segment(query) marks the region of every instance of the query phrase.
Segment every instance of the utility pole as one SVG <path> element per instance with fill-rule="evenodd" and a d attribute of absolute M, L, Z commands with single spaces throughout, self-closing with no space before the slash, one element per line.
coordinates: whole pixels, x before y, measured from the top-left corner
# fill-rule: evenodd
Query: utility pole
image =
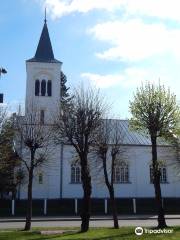
<path fill-rule="evenodd" d="M 6 69 L 5 69 L 1 67 L 0 70 L 0 80 L 1 78 L 1 74 L 6 74 L 7 73 Z M 0 93 L 0 103 L 3 103 L 3 93 Z"/>

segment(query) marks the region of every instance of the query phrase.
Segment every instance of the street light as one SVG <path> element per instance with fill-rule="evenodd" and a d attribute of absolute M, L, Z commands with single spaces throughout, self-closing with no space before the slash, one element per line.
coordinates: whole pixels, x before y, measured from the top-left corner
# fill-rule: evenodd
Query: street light
<path fill-rule="evenodd" d="M 0 70 L 0 77 L 1 79 L 1 74 L 6 74 L 7 73 L 6 69 L 1 67 Z M 0 93 L 0 103 L 3 103 L 3 93 Z"/>

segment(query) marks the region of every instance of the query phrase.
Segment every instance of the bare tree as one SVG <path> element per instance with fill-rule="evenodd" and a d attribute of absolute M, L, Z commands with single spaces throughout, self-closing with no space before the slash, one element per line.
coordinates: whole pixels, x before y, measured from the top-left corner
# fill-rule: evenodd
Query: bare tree
<path fill-rule="evenodd" d="M 17 116 L 15 123 L 15 127 L 17 132 L 16 142 L 17 142 L 16 146 L 16 150 L 20 157 L 20 161 L 23 163 L 28 174 L 28 190 L 27 203 L 26 222 L 24 230 L 30 230 L 31 226 L 32 210 L 32 193 L 33 179 L 34 169 L 43 164 L 47 158 L 47 155 L 50 148 L 49 145 L 51 145 L 51 126 L 47 125 L 41 123 L 40 119 L 40 115 L 38 110 L 34 108 L 28 110 L 25 116 Z"/>
<path fill-rule="evenodd" d="M 83 203 L 81 213 L 82 224 L 81 225 L 81 231 L 84 232 L 88 231 L 89 227 L 90 211 L 90 201 L 92 189 L 91 182 L 91 176 L 90 172 L 88 155 L 90 151 L 90 147 L 94 142 L 96 138 L 97 132 L 100 125 L 104 107 L 100 96 L 99 92 L 93 89 L 85 90 L 82 86 L 79 90 L 75 90 L 72 94 L 73 97 L 70 102 L 68 108 L 64 105 L 61 106 L 61 112 L 55 124 L 55 129 L 59 134 L 59 140 L 63 140 L 66 139 L 74 148 L 78 155 L 80 160 L 81 172 L 81 178 L 84 195 L 83 196 Z"/>
<path fill-rule="evenodd" d="M 103 169 L 105 183 L 109 193 L 111 205 L 114 224 L 114 228 L 119 228 L 117 212 L 117 207 L 115 197 L 114 183 L 115 181 L 115 167 L 120 163 L 120 159 L 122 159 L 122 154 L 123 156 L 124 151 L 122 148 L 122 146 L 124 135 L 122 131 L 121 125 L 120 125 L 118 120 L 105 119 L 107 120 L 102 120 L 101 126 L 99 129 L 98 136 L 96 142 L 95 148 L 95 152 L 97 155 L 97 160 L 99 164 L 100 169 Z"/>

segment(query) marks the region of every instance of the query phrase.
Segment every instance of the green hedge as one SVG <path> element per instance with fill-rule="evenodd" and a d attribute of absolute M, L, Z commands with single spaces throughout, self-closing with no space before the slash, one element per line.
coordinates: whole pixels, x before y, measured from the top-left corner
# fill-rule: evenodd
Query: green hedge
<path fill-rule="evenodd" d="M 163 198 L 163 203 L 166 215 L 167 214 L 180 214 L 180 198 L 165 198 L 164 200 Z"/>
<path fill-rule="evenodd" d="M 91 202 L 91 214 L 93 215 L 97 215 L 104 214 L 104 199 L 92 199 Z"/>
<path fill-rule="evenodd" d="M 71 215 L 75 214 L 74 205 L 75 207 L 74 199 L 53 199 L 55 200 L 50 199 L 48 200 L 47 201 L 47 215 Z"/>
<path fill-rule="evenodd" d="M 157 211 L 156 202 L 154 198 L 136 198 L 136 213 L 139 214 L 153 214 L 157 213 Z"/>
<path fill-rule="evenodd" d="M 47 199 L 47 215 L 51 216 L 75 215 L 75 199 Z M 156 202 L 154 198 L 136 198 L 136 214 L 157 214 Z M 117 198 L 116 201 L 118 214 L 133 214 L 133 198 Z M 163 201 L 165 212 L 167 214 L 180 214 L 180 198 L 164 198 Z M 93 198 L 91 201 L 91 215 L 101 215 L 105 214 L 105 199 L 100 199 Z M 33 216 L 43 216 L 44 212 L 44 199 L 38 199 L 37 200 L 33 200 L 32 205 L 32 212 Z M 0 217 L 11 216 L 11 212 L 12 202 L 11 200 L 4 200 L 0 199 Z M 15 200 L 15 216 L 25 216 L 26 214 L 27 200 Z M 81 211 L 82 205 L 82 199 L 77 199 L 78 214 L 79 216 Z M 110 214 L 112 213 L 110 199 L 107 199 L 107 213 Z"/>
<path fill-rule="evenodd" d="M 36 200 L 33 200 L 32 203 L 32 215 L 34 216 L 38 216 L 43 215 L 44 207 L 44 200 L 39 200 L 40 199 Z M 25 216 L 26 214 L 27 200 L 16 200 L 15 203 L 15 215 L 18 216 Z"/>
<path fill-rule="evenodd" d="M 91 214 L 94 215 L 100 215 L 104 214 L 104 199 L 97 199 L 93 198 L 92 200 L 91 198 Z M 82 199 L 78 199 L 78 215 L 80 215 L 81 214 L 82 204 L 83 203 Z"/>
<path fill-rule="evenodd" d="M 0 199 L 0 217 L 6 216 L 10 216 L 11 214 L 11 207 L 12 205 L 11 200 L 6 200 Z"/>
<path fill-rule="evenodd" d="M 121 199 L 123 198 L 119 199 L 121 198 L 116 198 L 115 202 L 116 201 L 117 210 L 118 214 L 133 214 L 133 200 L 130 198 L 125 198 Z M 108 201 L 108 206 L 107 210 L 108 214 L 112 214 L 111 202 L 109 198 Z"/>

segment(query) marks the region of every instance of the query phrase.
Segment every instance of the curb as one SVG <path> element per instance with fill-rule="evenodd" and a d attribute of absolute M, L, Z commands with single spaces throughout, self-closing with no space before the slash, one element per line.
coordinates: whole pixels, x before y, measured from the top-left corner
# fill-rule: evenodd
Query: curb
<path fill-rule="evenodd" d="M 32 222 L 40 222 L 57 221 L 81 221 L 81 218 L 79 217 L 73 218 L 69 217 L 65 217 L 57 218 L 49 217 L 51 218 L 32 218 Z M 151 220 L 157 220 L 157 216 L 155 216 L 150 217 L 119 217 L 118 220 Z M 3 218 L 5 219 L 0 219 L 0 223 L 16 222 L 25 222 L 25 218 Z M 89 220 L 92 221 L 105 221 L 112 220 L 112 217 L 99 217 L 95 218 L 93 217 Z M 175 219 L 180 220 L 180 216 L 167 216 L 166 219 Z"/>

